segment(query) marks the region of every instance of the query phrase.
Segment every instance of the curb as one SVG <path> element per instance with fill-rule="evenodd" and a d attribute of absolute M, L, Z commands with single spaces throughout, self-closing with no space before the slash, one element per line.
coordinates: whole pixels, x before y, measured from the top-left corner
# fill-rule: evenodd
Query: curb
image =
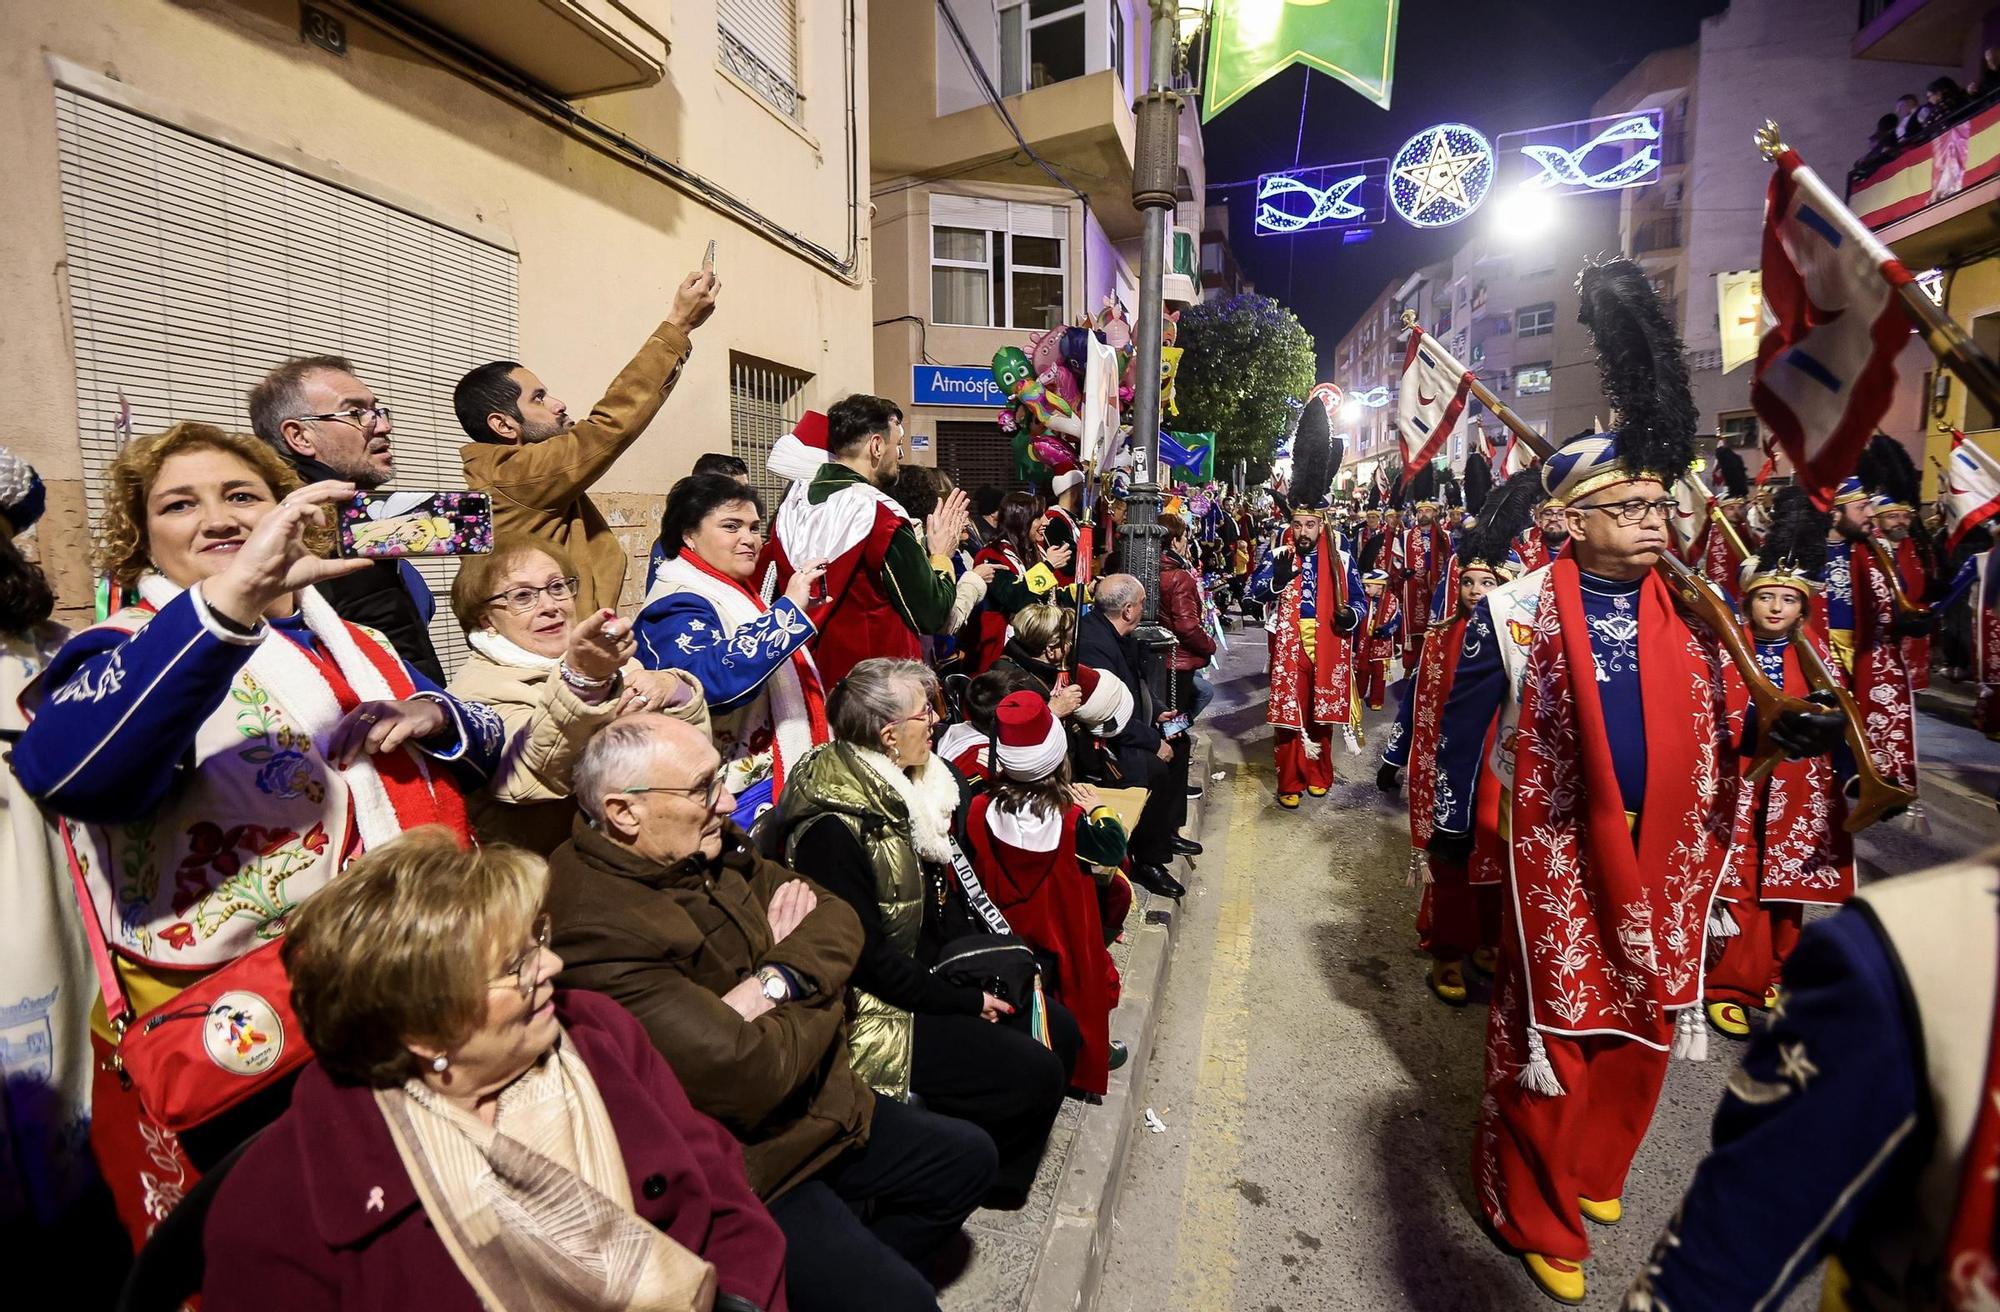
<path fill-rule="evenodd" d="M 1118 1008 L 1113 1012 L 1112 1037 L 1127 1044 L 1130 1060 L 1101 1102 L 1080 1123 L 1055 1200 L 1053 1216 L 1022 1304 L 1023 1312 L 1082 1312 L 1096 1304 L 1126 1159 L 1140 1114 L 1138 1100 L 1148 1070 L 1159 1005 L 1167 986 L 1178 914 L 1165 899 L 1142 893 L 1143 908 L 1137 924 L 1127 929 L 1132 941 Z M 1205 736 L 1191 764 L 1189 779 L 1207 781 L 1209 757 Z M 1199 834 L 1203 799 L 1191 801 L 1188 832 Z M 1145 918 L 1156 910 L 1167 912 L 1165 924 L 1151 923 Z"/>

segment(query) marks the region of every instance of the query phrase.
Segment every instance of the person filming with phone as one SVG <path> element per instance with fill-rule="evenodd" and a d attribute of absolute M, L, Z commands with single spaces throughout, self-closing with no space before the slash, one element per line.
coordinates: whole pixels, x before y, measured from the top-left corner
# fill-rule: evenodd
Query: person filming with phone
<path fill-rule="evenodd" d="M 710 267 L 687 275 L 675 291 L 671 309 L 584 419 L 576 420 L 537 375 L 515 361 L 493 361 L 469 371 L 455 386 L 453 400 L 458 419 L 471 441 L 460 449 L 468 488 L 492 495 L 495 533 L 522 533 L 568 552 L 577 564 L 579 613 L 619 606 L 628 555 L 587 492 L 647 428 L 674 387 L 692 348 L 688 335 L 712 314 L 721 283 Z"/>
<path fill-rule="evenodd" d="M 699 681 L 709 698 L 714 739 L 737 802 L 735 819 L 746 827 L 779 796 L 787 770 L 828 737 L 824 687 L 808 646 L 818 631 L 807 615 L 823 590 L 826 562 L 812 560 L 792 575 L 783 593 L 766 606 L 753 579 L 764 541 L 762 500 L 747 484 L 727 475 L 698 473 L 679 480 L 670 491 L 660 530 L 661 563 L 635 624 L 639 658 L 648 668 L 682 668 Z"/>
<path fill-rule="evenodd" d="M 503 739 L 499 718 L 482 706 L 458 702 L 366 631 L 337 617 L 315 585 L 367 568 L 367 561 L 322 559 L 325 507 L 355 495 L 353 483 L 325 480 L 305 487 L 264 441 L 188 422 L 124 446 L 106 473 L 96 567 L 140 599 L 71 638 L 21 700 L 32 719 L 11 754 L 22 787 L 62 823 L 75 853 L 87 927 L 102 945 L 100 986 L 114 1015 L 92 1018 L 98 1068 L 93 1095 L 91 1145 L 125 1223 L 136 1237 L 150 1231 L 163 1170 L 179 1189 L 285 1106 L 285 1046 L 259 1051 L 278 1027 L 247 1024 L 230 1050 L 244 1059 L 239 1071 L 201 1054 L 203 1025 L 149 1032 L 162 1012 L 214 1004 L 212 976 L 271 965 L 288 914 L 335 878 L 350 859 L 420 825 L 439 825 L 470 842 L 464 793 L 483 784 L 499 764 Z M 222 1079 L 269 1078 L 270 1086 L 208 1120 L 183 1117 L 179 1136 L 150 1111 L 184 1100 L 218 1066 Z M 130 1060 L 122 1078 L 109 1059 L 140 1040 L 163 1044 L 188 1034 L 195 1048 L 153 1086 Z M 259 978 L 265 997 L 284 987 L 281 973 Z"/>

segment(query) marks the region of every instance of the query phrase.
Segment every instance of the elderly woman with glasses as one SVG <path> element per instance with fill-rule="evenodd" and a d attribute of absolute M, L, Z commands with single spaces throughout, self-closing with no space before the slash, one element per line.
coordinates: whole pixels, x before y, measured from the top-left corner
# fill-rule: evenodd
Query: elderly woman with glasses
<path fill-rule="evenodd" d="M 463 789 L 479 787 L 499 759 L 499 720 L 445 693 L 399 658 L 379 634 L 339 619 L 313 585 L 367 567 L 367 561 L 323 559 L 321 507 L 354 495 L 354 485 L 326 480 L 306 487 L 265 442 L 202 424 L 186 423 L 125 445 L 106 473 L 96 567 L 133 600 L 68 640 L 22 700 L 33 718 L 11 755 L 23 788 L 66 826 L 106 951 L 103 990 L 118 1014 L 92 1017 L 100 1069 L 93 1094 L 92 1147 L 129 1230 L 144 1237 L 209 1163 L 256 1125 L 259 1098 L 176 1135 L 145 1112 L 139 1090 L 108 1061 L 127 1024 L 171 1003 L 182 991 L 274 943 L 292 911 L 331 882 L 352 856 L 418 826 L 440 822 L 469 837 Z"/>
<path fill-rule="evenodd" d="M 453 694 L 493 709 L 505 727 L 506 744 L 500 767 L 488 788 L 472 800 L 473 820 L 483 839 L 509 841 L 546 855 L 567 838 L 576 810 L 571 798 L 571 772 L 584 744 L 597 729 L 619 715 L 657 711 L 708 729 L 708 712 L 700 683 L 681 670 L 647 670 L 636 661 L 633 629 L 608 608 L 577 618 L 578 576 L 568 556 L 549 542 L 521 535 L 501 535 L 490 554 L 465 560 L 454 582 L 450 601 L 473 653 L 450 684 Z"/>
<path fill-rule="evenodd" d="M 373 850 L 295 918 L 284 951 L 299 1022 L 316 1058 L 299 1076 L 290 1107 L 243 1155 L 219 1187 L 206 1224 L 206 1309 L 255 1309 L 420 1308 L 435 1312 L 555 1307 L 680 1312 L 784 1308 L 784 1238 L 747 1183 L 741 1152 L 723 1128 L 697 1111 L 637 1020 L 605 997 L 553 987 L 562 962 L 549 948 L 548 867 L 536 856 L 501 844 L 467 851 L 449 833 L 426 828 Z"/>
<path fill-rule="evenodd" d="M 1019 1206 L 1025 1199 L 1076 1059 L 1080 1038 L 1074 1020 L 1056 1004 L 1046 1004 L 1047 1043 L 1035 1036 L 1027 998 L 1007 1000 L 936 970 L 945 946 L 972 935 L 1009 932 L 1005 920 L 980 886 L 954 835 L 965 800 L 963 781 L 930 744 L 944 704 L 935 673 L 918 662 L 878 658 L 860 662 L 828 697 L 828 723 L 834 739 L 798 763 L 775 810 L 760 823 L 760 841 L 782 845 L 786 865 L 808 864 L 816 880 L 852 906 L 863 926 L 864 946 L 851 980 L 855 1002 L 849 1059 L 880 1094 L 901 1098 L 915 1092 L 930 1110 L 972 1121 L 991 1135 L 1000 1154 L 1000 1176 L 988 1205 Z"/>

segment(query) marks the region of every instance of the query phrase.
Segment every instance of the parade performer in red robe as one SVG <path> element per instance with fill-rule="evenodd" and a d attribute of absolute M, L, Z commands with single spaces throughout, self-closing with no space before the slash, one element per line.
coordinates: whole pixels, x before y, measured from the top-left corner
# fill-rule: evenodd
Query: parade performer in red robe
<path fill-rule="evenodd" d="M 1720 895 L 1728 903 L 1728 916 L 1711 922 L 1712 934 L 1721 923 L 1722 952 L 1708 973 L 1705 989 L 1708 1019 L 1720 1032 L 1739 1039 L 1750 1035 L 1745 1009 L 1771 1007 L 1783 965 L 1799 939 L 1806 906 L 1842 904 L 1855 890 L 1851 838 L 1844 828 L 1843 749 L 1834 757 L 1783 761 L 1762 779 L 1742 781 L 1730 857 Z M 1830 669 L 1832 656 L 1806 616 L 1824 563 L 1826 515 L 1815 511 L 1803 489 L 1787 488 L 1778 493 L 1771 530 L 1758 553 L 1741 571 L 1748 631 L 1764 674 L 1794 697 L 1810 692 L 1796 646 L 1808 641 Z M 1739 738 L 1751 710 L 1748 689 L 1733 664 L 1726 668 L 1731 729 Z"/>
<path fill-rule="evenodd" d="M 1938 572 L 1935 543 L 1914 512 L 1921 498 L 1921 477 L 1903 444 L 1886 435 L 1877 433 L 1865 451 L 1856 473 L 1870 494 L 1871 531 L 1890 556 L 1905 609 L 1924 606 L 1930 594 L 1930 580 Z M 1931 633 L 1910 632 L 1899 641 L 1914 692 L 1929 687 Z"/>
<path fill-rule="evenodd" d="M 1324 502 L 1339 462 L 1341 444 L 1331 439 L 1323 406 L 1306 406 L 1294 442 L 1291 524 L 1253 579 L 1252 596 L 1268 607 L 1270 640 L 1268 721 L 1273 727 L 1279 806 L 1298 809 L 1303 794 L 1325 797 L 1333 783 L 1332 736 L 1336 726 L 1352 731 L 1357 721 L 1353 643 L 1347 639 L 1365 619 L 1365 600 L 1358 575 L 1325 526 Z"/>
<path fill-rule="evenodd" d="M 1568 531 L 1560 505 L 1543 498 L 1536 507 L 1533 524 L 1515 538 L 1515 550 L 1527 571 L 1539 569 L 1551 562 L 1568 542 Z"/>
<path fill-rule="evenodd" d="M 1440 516 L 1441 505 L 1430 496 L 1435 484 L 1435 470 L 1428 465 L 1411 480 L 1410 495 L 1416 499 L 1411 509 L 1415 522 L 1406 522 L 1390 540 L 1388 567 L 1392 587 L 1406 616 L 1428 616 L 1431 599 L 1445 575 L 1451 555 L 1450 535 Z M 1415 669 L 1426 626 L 1414 622 L 1404 625 L 1403 654 L 1406 669 Z"/>
<path fill-rule="evenodd" d="M 1932 620 L 1927 610 L 1907 613 L 1897 599 L 1895 580 L 1869 531 L 1869 494 L 1856 477 L 1849 477 L 1835 491 L 1832 523 L 1828 531 L 1824 589 L 1813 601 L 1814 618 L 1822 625 L 1863 717 L 1863 726 L 1877 767 L 1885 778 L 1913 790 L 1917 784 L 1914 697 L 1901 639 L 1928 634 Z"/>
<path fill-rule="evenodd" d="M 1747 523 L 1749 476 L 1741 456 L 1727 445 L 1716 448 L 1717 484 L 1713 511 L 1726 517 L 1735 530 L 1733 535 L 1715 523 L 1713 513 L 1705 517 L 1690 548 L 1689 559 L 1703 576 L 1737 603 L 1742 603 L 1741 574 L 1746 562 L 1738 547 L 1739 542 L 1755 546 Z"/>
<path fill-rule="evenodd" d="M 1696 416 L 1681 343 L 1640 266 L 1622 258 L 1583 271 L 1579 316 L 1595 338 L 1617 430 L 1570 441 L 1542 466 L 1543 487 L 1563 506 L 1572 546 L 1552 564 L 1488 593 L 1468 623 L 1441 723 L 1431 853 L 1463 861 L 1472 853 L 1476 787 L 1490 727 L 1501 719 L 1489 760 L 1507 791 L 1501 805 L 1508 841 L 1501 951 L 1490 1013 L 1473 1179 L 1485 1218 L 1549 1296 L 1574 1305 L 1585 1298 L 1586 1216 L 1605 1224 L 1619 1219 L 1626 1176 L 1650 1121 L 1674 1048 L 1700 1055 L 1704 933 L 1734 820 L 1738 745 L 1729 739 L 1718 640 L 1682 614 L 1654 567 L 1666 551 L 1677 500 L 1669 490 L 1691 467 Z M 1831 749 L 1842 728 L 1839 713 L 1781 716 L 1772 744 L 1804 754 Z"/>
<path fill-rule="evenodd" d="M 1359 646 L 1361 697 L 1372 711 L 1384 708 L 1390 665 L 1395 656 L 1403 616 L 1397 598 L 1387 590 L 1389 577 L 1386 571 L 1370 570 L 1361 575 L 1369 613 L 1369 620 Z"/>

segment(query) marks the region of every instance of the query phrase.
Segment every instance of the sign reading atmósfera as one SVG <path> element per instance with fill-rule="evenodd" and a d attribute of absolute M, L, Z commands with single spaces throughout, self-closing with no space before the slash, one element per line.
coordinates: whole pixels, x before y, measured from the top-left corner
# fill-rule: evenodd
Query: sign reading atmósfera
<path fill-rule="evenodd" d="M 914 405 L 1004 407 L 1008 400 L 987 366 L 912 365 L 913 376 L 911 398 Z"/>

